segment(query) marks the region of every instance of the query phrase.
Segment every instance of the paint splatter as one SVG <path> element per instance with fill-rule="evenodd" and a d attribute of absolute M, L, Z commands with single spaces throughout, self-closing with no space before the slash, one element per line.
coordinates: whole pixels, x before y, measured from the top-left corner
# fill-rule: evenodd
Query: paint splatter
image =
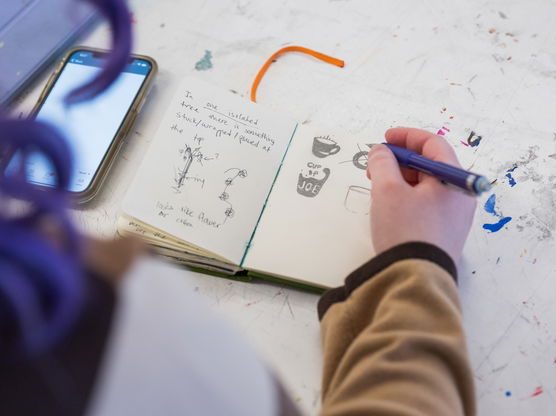
<path fill-rule="evenodd" d="M 195 69 L 198 71 L 208 70 L 209 69 L 213 66 L 211 61 L 212 55 L 211 51 L 205 49 L 205 53 L 202 59 L 199 60 L 195 65 Z"/>
<path fill-rule="evenodd" d="M 129 17 L 131 24 L 137 24 L 137 20 L 135 19 L 134 14 L 135 13 L 131 12 L 129 13 Z"/>
<path fill-rule="evenodd" d="M 511 187 L 514 187 L 516 185 L 516 181 L 515 180 L 512 176 L 511 173 L 507 173 L 505 176 L 509 179 L 509 182 L 508 182 Z"/>
<path fill-rule="evenodd" d="M 259 300 L 258 300 L 246 303 L 247 304 L 244 304 L 245 307 L 249 307 L 257 304 L 261 302 L 262 300 L 263 299 Z"/>
<path fill-rule="evenodd" d="M 511 391 L 506 391 L 505 394 L 506 397 L 510 397 L 512 395 Z"/>
<path fill-rule="evenodd" d="M 483 224 L 482 228 L 487 230 L 491 232 L 495 232 L 499 231 L 502 227 L 512 220 L 512 217 L 505 217 L 501 219 L 496 223 L 492 224 Z"/>
<path fill-rule="evenodd" d="M 499 221 L 495 223 L 487 223 L 483 224 L 482 228 L 491 232 L 497 232 L 509 222 L 512 220 L 512 217 L 502 217 L 502 215 L 496 211 L 495 204 L 496 206 L 496 195 L 492 194 L 484 204 L 484 210 L 488 213 L 498 217 L 501 217 Z"/>
<path fill-rule="evenodd" d="M 543 388 L 542 386 L 538 386 L 534 389 L 536 390 L 528 397 L 534 397 L 538 396 L 543 393 Z"/>
<path fill-rule="evenodd" d="M 516 165 L 514 165 L 514 167 L 505 171 L 507 172 L 505 176 L 508 178 L 509 182 L 508 182 L 511 187 L 514 187 L 516 184 L 517 183 L 513 177 L 511 173 L 515 171 L 516 170 L 518 166 Z"/>
<path fill-rule="evenodd" d="M 441 129 L 438 130 L 436 134 L 439 135 L 443 136 L 447 133 L 445 132 L 450 132 L 450 129 L 446 128 L 448 127 L 442 126 Z"/>
<path fill-rule="evenodd" d="M 467 142 L 471 147 L 475 147 L 479 145 L 482 139 L 482 136 L 477 135 L 474 131 L 471 131 L 471 132 L 468 138 L 467 137 Z"/>
<path fill-rule="evenodd" d="M 460 141 L 464 146 L 468 147 L 469 146 L 466 142 L 462 141 Z"/>
<path fill-rule="evenodd" d="M 492 214 L 496 216 L 500 216 L 499 215 L 495 210 L 496 199 L 496 195 L 494 194 L 492 194 L 485 203 L 484 206 L 484 210 L 488 213 Z"/>

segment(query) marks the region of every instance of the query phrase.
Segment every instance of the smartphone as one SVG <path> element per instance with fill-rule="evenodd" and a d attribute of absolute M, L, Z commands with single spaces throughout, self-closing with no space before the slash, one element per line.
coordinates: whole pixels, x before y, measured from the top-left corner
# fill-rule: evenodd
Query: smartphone
<path fill-rule="evenodd" d="M 70 91 L 91 79 L 102 70 L 106 57 L 106 51 L 83 47 L 75 47 L 68 52 L 49 80 L 32 113 L 32 117 L 38 120 L 48 122 L 56 127 L 67 139 L 73 154 L 74 165 L 68 191 L 75 196 L 79 203 L 88 202 L 96 195 L 107 175 L 114 161 L 126 135 L 130 129 L 146 98 L 157 69 L 157 64 L 152 58 L 140 55 L 131 55 L 127 65 L 115 82 L 105 91 L 93 99 L 67 107 L 64 103 L 64 99 Z M 41 187 L 53 186 L 54 182 L 53 170 L 47 159 L 39 154 L 29 156 L 25 171 L 29 182 Z M 8 175 L 11 164 L 16 164 L 14 159 L 7 166 Z"/>

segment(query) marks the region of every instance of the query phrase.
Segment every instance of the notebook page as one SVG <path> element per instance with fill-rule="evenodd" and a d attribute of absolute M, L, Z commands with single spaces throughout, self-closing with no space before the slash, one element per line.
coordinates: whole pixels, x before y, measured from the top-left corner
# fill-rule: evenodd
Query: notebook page
<path fill-rule="evenodd" d="M 365 172 L 370 141 L 344 134 L 339 134 L 299 125 L 254 237 L 249 251 L 244 262 L 246 268 L 323 287 L 340 286 L 347 274 L 371 258 L 373 251 L 370 235 L 369 213 L 370 203 L 370 183 Z"/>
<path fill-rule="evenodd" d="M 186 78 L 176 89 L 176 93 L 167 109 L 151 145 L 129 189 L 123 204 L 123 210 L 126 214 L 169 234 L 214 253 L 236 264 L 240 263 L 297 123 L 234 94 L 193 78 Z"/>

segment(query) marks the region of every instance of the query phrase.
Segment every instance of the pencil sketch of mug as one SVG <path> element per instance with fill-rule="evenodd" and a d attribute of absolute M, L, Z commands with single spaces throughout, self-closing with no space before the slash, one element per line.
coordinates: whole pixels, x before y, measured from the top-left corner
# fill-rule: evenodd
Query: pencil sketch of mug
<path fill-rule="evenodd" d="M 303 171 L 299 174 L 298 179 L 297 192 L 301 195 L 308 197 L 314 197 L 318 195 L 330 175 L 330 168 L 324 168 L 320 165 L 309 162 L 307 165 L 309 169 L 307 171 L 305 175 Z"/>
<path fill-rule="evenodd" d="M 312 152 L 316 157 L 323 158 L 336 154 L 340 151 L 340 147 L 337 142 L 333 140 L 328 136 L 318 136 L 314 137 L 313 143 Z"/>
<path fill-rule="evenodd" d="M 368 214 L 370 206 L 370 189 L 360 186 L 352 185 L 348 187 L 348 189 L 344 201 L 344 206 L 346 210 L 355 214 Z"/>
<path fill-rule="evenodd" d="M 361 150 L 361 147 L 358 145 L 359 152 L 355 153 L 353 157 L 352 161 L 355 167 L 360 168 L 358 169 L 366 170 L 368 165 L 368 153 L 370 149 L 375 145 L 373 144 L 367 144 L 368 150 Z"/>

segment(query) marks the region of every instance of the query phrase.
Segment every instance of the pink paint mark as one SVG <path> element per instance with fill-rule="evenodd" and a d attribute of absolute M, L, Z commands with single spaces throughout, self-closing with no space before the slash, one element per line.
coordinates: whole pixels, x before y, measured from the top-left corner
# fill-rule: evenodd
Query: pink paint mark
<path fill-rule="evenodd" d="M 129 13 L 130 22 L 133 24 L 137 24 L 137 20 L 134 17 L 134 13 L 132 12 Z"/>
<path fill-rule="evenodd" d="M 460 141 L 462 144 L 468 147 L 469 146 L 468 143 L 464 142 L 465 141 Z"/>
<path fill-rule="evenodd" d="M 450 116 L 449 119 L 454 119 L 454 116 Z"/>
<path fill-rule="evenodd" d="M 273 297 L 274 298 L 278 296 L 280 296 L 284 294 L 281 288 Z"/>
<path fill-rule="evenodd" d="M 442 126 L 441 129 L 439 129 L 437 133 L 435 134 L 444 136 L 447 133 L 445 132 L 450 132 L 450 129 L 446 128 L 448 127 Z"/>
<path fill-rule="evenodd" d="M 249 307 L 259 303 L 263 300 L 258 300 L 256 301 L 249 302 L 244 305 L 245 307 Z"/>
<path fill-rule="evenodd" d="M 530 396 L 528 397 L 534 397 L 538 396 L 543 393 L 543 387 L 541 386 L 537 386 L 533 394 Z"/>
<path fill-rule="evenodd" d="M 544 392 L 542 386 L 537 386 L 534 391 L 531 395 L 525 397 L 521 397 L 520 400 L 522 401 L 530 399 L 540 395 Z"/>
<path fill-rule="evenodd" d="M 533 320 L 534 319 L 537 326 L 538 327 L 540 327 L 541 323 L 537 316 L 533 316 Z"/>

